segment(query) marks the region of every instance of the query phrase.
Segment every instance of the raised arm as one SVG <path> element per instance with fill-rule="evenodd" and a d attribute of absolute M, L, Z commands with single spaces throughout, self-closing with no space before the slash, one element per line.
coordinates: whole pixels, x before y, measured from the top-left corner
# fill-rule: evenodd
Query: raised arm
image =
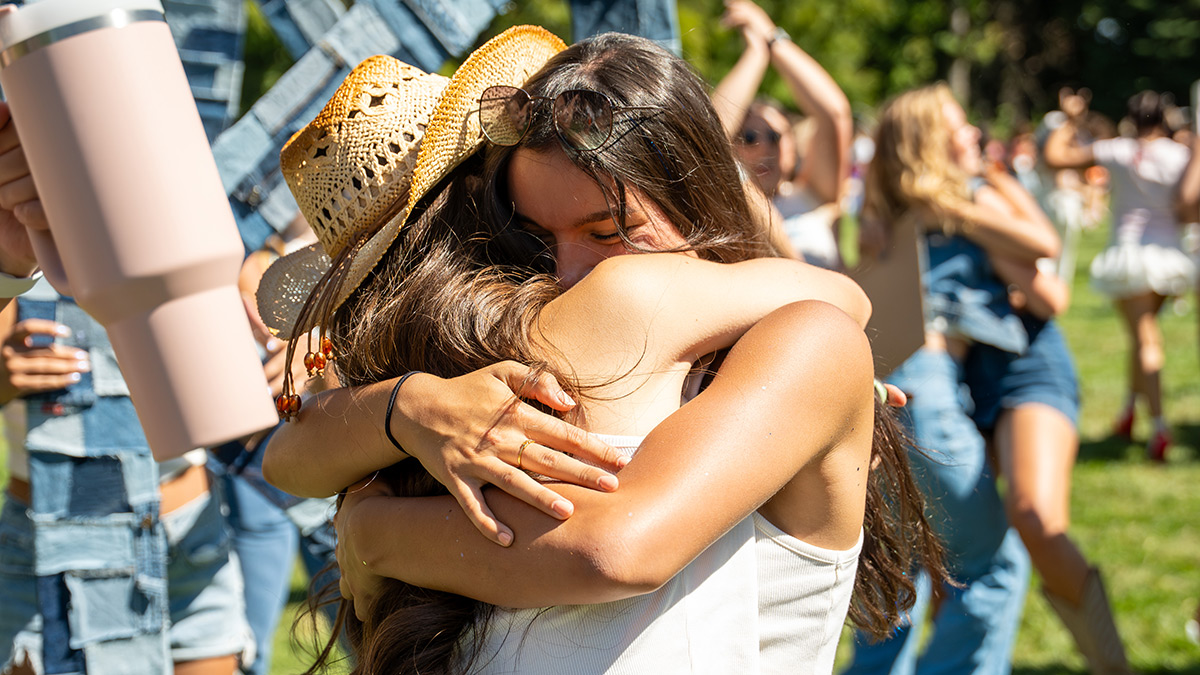
<path fill-rule="evenodd" d="M 613 600 L 656 589 L 737 522 L 779 493 L 781 499 L 827 500 L 827 495 L 783 489 L 839 462 L 844 476 L 865 482 L 871 434 L 871 360 L 866 338 L 856 323 L 825 303 L 809 301 L 787 306 L 757 324 L 733 348 L 710 388 L 655 428 L 621 476 L 621 491 L 605 494 L 565 485 L 552 486 L 578 505 L 575 517 L 559 523 L 497 492 L 493 500 L 498 514 L 516 528 L 517 540 L 509 549 L 492 546 L 477 535 L 455 502 L 448 498 L 348 498 L 340 517 L 347 564 L 358 576 L 366 571 L 509 606 L 528 607 Z M 855 537 L 862 519 L 861 504 L 837 514 L 821 513 L 823 521 L 840 517 L 852 522 Z M 803 511 L 795 502 L 779 505 L 779 511 L 796 514 Z M 787 531 L 798 529 L 795 523 L 775 523 Z"/>
<path fill-rule="evenodd" d="M 853 119 L 850 104 L 845 94 L 825 69 L 814 59 L 790 39 L 778 39 L 772 45 L 770 51 L 772 66 L 784 78 L 797 105 L 803 113 L 814 121 L 816 126 L 808 147 L 803 154 L 804 160 L 800 173 L 800 180 L 818 200 L 824 203 L 837 203 L 840 199 L 842 187 L 850 168 L 850 149 L 853 133 Z"/>
<path fill-rule="evenodd" d="M 820 64 L 778 29 L 767 13 L 750 0 L 735 0 L 729 4 L 722 22 L 740 30 L 747 46 L 742 56 L 713 92 L 713 101 L 728 135 L 732 138 L 740 128 L 769 64 L 784 78 L 798 108 L 816 122 L 816 130 L 804 153 L 805 161 L 800 174 L 801 180 L 821 203 L 838 202 L 843 181 L 849 173 L 849 154 L 853 131 L 853 119 L 848 99 L 834 80 Z"/>
<path fill-rule="evenodd" d="M 758 17 L 749 10 L 746 5 L 754 9 L 759 9 L 748 2 L 733 2 L 722 17 L 722 25 L 736 29 L 741 33 L 745 47 L 744 51 L 727 75 L 721 80 L 712 92 L 712 102 L 727 136 L 732 140 L 741 129 L 746 115 L 756 95 L 764 75 L 771 62 L 771 54 L 768 42 L 775 30 L 773 22 L 767 17 L 765 26 L 754 22 Z"/>
<path fill-rule="evenodd" d="M 1057 169 L 1086 168 L 1095 164 L 1095 158 L 1090 146 L 1081 144 L 1078 139 L 1080 123 L 1089 110 L 1086 98 L 1066 88 L 1059 93 L 1060 107 L 1066 118 L 1064 122 L 1052 131 L 1048 137 L 1043 152 L 1043 159 L 1050 168 Z"/>

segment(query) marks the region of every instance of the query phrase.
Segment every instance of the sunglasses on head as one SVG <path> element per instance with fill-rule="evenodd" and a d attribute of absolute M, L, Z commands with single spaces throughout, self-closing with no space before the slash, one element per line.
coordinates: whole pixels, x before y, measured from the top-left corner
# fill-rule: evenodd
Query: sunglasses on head
<path fill-rule="evenodd" d="M 479 100 L 479 114 L 483 134 L 492 143 L 499 146 L 515 146 L 522 140 L 531 126 L 536 106 L 547 102 L 551 103 L 551 118 L 559 139 L 570 148 L 581 151 L 597 150 L 611 138 L 614 113 L 630 110 L 659 110 L 654 106 L 617 106 L 603 93 L 585 89 L 574 89 L 565 91 L 552 98 L 531 95 L 522 89 L 508 86 L 493 86 L 484 90 Z"/>
<path fill-rule="evenodd" d="M 743 145 L 751 146 L 759 144 L 761 142 L 765 142 L 772 145 L 778 144 L 781 138 L 781 134 L 773 130 L 769 130 L 765 132 L 752 129 L 746 129 L 741 132 L 740 139 Z"/>

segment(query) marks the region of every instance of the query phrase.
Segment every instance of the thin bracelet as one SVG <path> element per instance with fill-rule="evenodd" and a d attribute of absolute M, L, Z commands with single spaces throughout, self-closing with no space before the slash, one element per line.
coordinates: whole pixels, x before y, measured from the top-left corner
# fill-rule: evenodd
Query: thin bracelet
<path fill-rule="evenodd" d="M 393 388 L 387 405 L 385 417 L 385 433 L 390 442 L 399 450 L 407 455 L 409 454 L 404 449 L 391 432 L 390 425 L 393 413 L 395 401 L 399 390 L 404 383 L 412 376 L 421 372 L 415 370 L 408 372 L 401 376 Z"/>

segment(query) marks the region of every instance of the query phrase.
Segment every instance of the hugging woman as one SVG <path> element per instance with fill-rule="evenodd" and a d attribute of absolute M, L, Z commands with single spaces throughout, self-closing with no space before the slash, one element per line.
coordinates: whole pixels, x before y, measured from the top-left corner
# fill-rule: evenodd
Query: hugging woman
<path fill-rule="evenodd" d="M 360 672 L 639 672 L 830 671 L 844 616 L 876 634 L 886 634 L 911 598 L 910 569 L 924 563 L 941 579 L 940 548 L 928 528 L 893 422 L 874 394 L 870 351 L 861 329 L 868 313 L 861 292 L 843 277 L 771 255 L 764 233 L 755 231 L 731 152 L 702 83 L 685 63 L 642 39 L 609 33 L 565 49 L 543 30 L 519 26 L 473 53 L 428 109 L 412 87 L 438 80 L 397 63 L 382 80 L 336 97 L 284 155 L 285 174 L 330 258 L 281 260 L 260 287 L 260 313 L 286 337 L 302 340 L 311 325 L 328 329 L 342 383 L 360 388 L 305 403 L 293 429 L 272 441 L 263 470 L 285 487 L 334 491 L 378 469 L 383 472 L 347 490 L 339 515 L 344 594 L 353 595 L 356 618 L 342 608 Z M 411 385 L 467 376 L 508 358 L 552 375 L 579 405 L 556 404 L 567 420 L 635 456 L 606 462 L 621 469 L 619 490 L 599 472 L 576 474 L 602 488 L 536 483 L 521 468 L 552 476 L 567 457 L 529 439 L 498 461 L 516 467 L 487 499 L 512 532 L 498 547 L 476 534 L 467 510 L 429 478 L 450 473 L 417 431 L 421 419 L 371 419 L 355 408 L 380 390 L 369 383 L 421 370 L 382 389 L 402 393 Z M 727 349 L 720 371 L 700 393 L 681 407 L 694 362 Z M 374 152 L 351 152 L 354 134 L 392 108 L 399 112 Z M 320 428 L 347 423 L 338 448 Z M 426 465 L 400 460 L 390 435 Z M 554 400 L 543 377 L 537 399 Z M 509 491 L 554 513 L 528 508 Z"/>

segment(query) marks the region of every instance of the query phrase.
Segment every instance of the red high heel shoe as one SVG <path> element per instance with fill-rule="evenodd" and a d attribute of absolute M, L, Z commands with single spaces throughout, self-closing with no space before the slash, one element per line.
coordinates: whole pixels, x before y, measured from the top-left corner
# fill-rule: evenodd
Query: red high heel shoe
<path fill-rule="evenodd" d="M 1147 455 L 1152 461 L 1160 463 L 1165 463 L 1168 448 L 1172 440 L 1169 432 L 1165 430 L 1160 430 L 1155 432 L 1147 445 Z"/>

